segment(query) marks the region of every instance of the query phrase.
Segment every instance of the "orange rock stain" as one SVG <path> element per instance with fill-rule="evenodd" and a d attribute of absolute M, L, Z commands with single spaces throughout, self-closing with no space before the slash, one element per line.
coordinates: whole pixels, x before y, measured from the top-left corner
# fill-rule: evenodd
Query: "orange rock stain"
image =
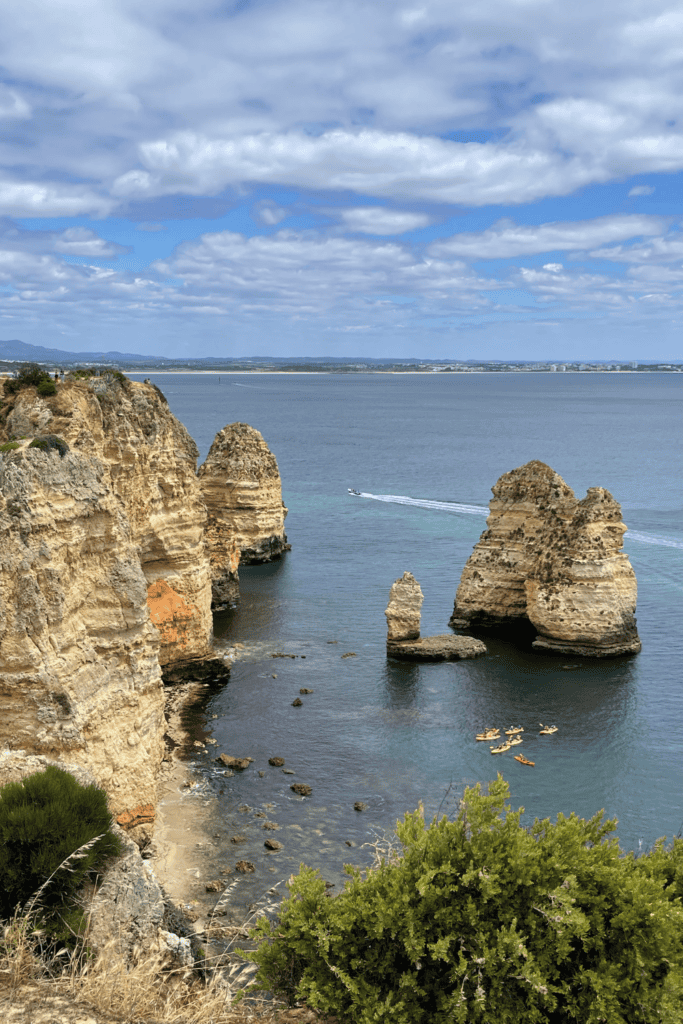
<path fill-rule="evenodd" d="M 163 580 L 158 580 L 149 586 L 147 593 L 147 601 L 152 621 L 161 634 L 163 645 L 173 644 L 185 648 L 188 642 L 188 632 L 194 622 L 199 616 L 196 606 L 187 604 L 183 597 L 176 592 Z"/>

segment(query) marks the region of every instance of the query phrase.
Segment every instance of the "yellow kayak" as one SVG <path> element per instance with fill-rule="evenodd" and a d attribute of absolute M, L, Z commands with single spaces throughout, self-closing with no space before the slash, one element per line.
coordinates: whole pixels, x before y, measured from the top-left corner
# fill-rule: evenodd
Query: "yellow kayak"
<path fill-rule="evenodd" d="M 504 743 L 498 747 L 491 747 L 490 749 L 492 754 L 500 754 L 505 752 L 510 749 L 511 745 L 509 741 Z"/>
<path fill-rule="evenodd" d="M 496 740 L 500 738 L 500 730 L 490 730 L 483 733 L 476 735 L 476 741 L 487 741 Z"/>
<path fill-rule="evenodd" d="M 541 726 L 540 735 L 548 735 L 553 734 L 558 731 L 558 726 L 547 727 L 542 725 L 544 724 L 539 723 Z"/>
<path fill-rule="evenodd" d="M 535 762 L 527 759 L 521 755 L 515 755 L 513 758 L 523 764 L 535 766 Z"/>
<path fill-rule="evenodd" d="M 515 728 L 511 727 L 507 730 L 505 730 L 505 734 L 509 736 L 515 735 L 524 731 L 523 727 L 517 727 Z"/>
<path fill-rule="evenodd" d="M 523 740 L 521 736 L 515 736 L 508 741 L 510 745 L 516 745 L 520 744 L 524 741 Z"/>

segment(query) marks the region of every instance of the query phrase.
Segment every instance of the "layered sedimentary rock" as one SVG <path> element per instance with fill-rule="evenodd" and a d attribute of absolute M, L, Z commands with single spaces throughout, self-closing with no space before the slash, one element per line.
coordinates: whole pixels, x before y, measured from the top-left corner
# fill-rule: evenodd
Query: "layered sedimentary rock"
<path fill-rule="evenodd" d="M 533 646 L 565 653 L 602 657 L 638 652 L 641 647 L 635 617 L 637 590 L 635 575 L 621 543 L 625 531 L 620 506 L 606 490 L 592 487 L 580 502 L 560 476 L 544 463 L 535 460 L 502 476 L 494 486 L 487 526 L 463 571 L 450 624 L 455 627 L 534 628 L 538 634 Z"/>
<path fill-rule="evenodd" d="M 151 624 L 147 602 L 147 582 L 141 569 L 137 544 L 122 506 L 109 488 L 106 467 L 96 456 L 70 451 L 62 458 L 57 451 L 46 453 L 25 444 L 0 458 L 0 744 L 68 760 L 88 767 L 99 784 L 106 788 L 114 812 L 126 809 L 133 794 L 142 801 L 155 800 L 156 775 L 164 753 L 163 689 L 158 657 L 160 636 Z"/>
<path fill-rule="evenodd" d="M 410 572 L 404 572 L 403 576 L 392 585 L 388 607 L 385 612 L 387 620 L 387 654 L 394 657 L 412 660 L 439 661 L 471 658 L 486 653 L 486 647 L 480 640 L 469 637 L 461 637 L 450 634 L 420 638 L 421 608 L 424 597 L 419 583 Z"/>
<path fill-rule="evenodd" d="M 238 565 L 264 563 L 280 557 L 290 547 L 283 527 L 287 511 L 282 499 L 280 476 L 276 460 L 260 433 L 247 424 L 234 423 L 228 425 L 216 435 L 206 460 L 197 473 L 208 515 L 206 534 L 211 562 L 214 608 L 223 608 L 235 603 L 238 595 Z"/>
<path fill-rule="evenodd" d="M 420 635 L 421 608 L 423 601 L 423 594 L 419 583 L 410 572 L 404 572 L 403 576 L 392 584 L 390 592 L 389 604 L 385 612 L 387 620 L 387 638 L 389 642 L 417 639 Z"/>
<path fill-rule="evenodd" d="M 146 580 L 152 621 L 159 631 L 161 643 L 159 656 L 162 666 L 206 654 L 211 634 L 211 573 L 205 539 L 206 512 L 195 471 L 198 449 L 184 426 L 173 416 L 162 393 L 153 385 L 130 381 L 110 375 L 60 384 L 56 395 L 44 399 L 31 388 L 18 393 L 4 422 L 6 435 L 31 437 L 50 432 L 65 439 L 73 450 L 97 458 L 103 465 L 102 485 L 119 499 L 121 510 L 129 522 L 132 543 L 139 545 L 141 566 Z"/>
<path fill-rule="evenodd" d="M 164 699 L 161 670 L 172 673 L 208 657 L 211 634 L 211 574 L 204 534 L 206 513 L 195 471 L 197 448 L 156 388 L 110 375 L 60 384 L 55 395 L 43 398 L 31 387 L 5 399 L 0 417 L 5 437 L 25 437 L 18 449 L 0 453 L 0 741 L 88 766 L 99 783 L 107 790 L 115 814 L 156 800 L 156 778 L 164 753 Z M 45 451 L 30 446 L 47 435 L 61 437 L 58 449 L 44 443 Z"/>

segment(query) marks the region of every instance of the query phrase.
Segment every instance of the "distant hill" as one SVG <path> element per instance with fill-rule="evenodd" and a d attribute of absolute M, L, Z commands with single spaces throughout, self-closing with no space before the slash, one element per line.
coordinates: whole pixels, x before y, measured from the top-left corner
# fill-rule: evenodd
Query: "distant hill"
<path fill-rule="evenodd" d="M 33 345 L 17 340 L 0 341 L 0 361 L 32 362 L 69 365 L 73 364 L 108 363 L 120 366 L 135 364 L 144 366 L 179 365 L 228 365 L 236 363 L 303 364 L 375 365 L 384 364 L 393 364 L 395 360 L 386 358 L 378 359 L 370 357 L 298 356 L 277 357 L 271 356 L 253 356 L 231 357 L 210 356 L 197 358 L 179 356 L 174 358 L 109 351 L 70 352 L 65 350 Z M 407 358 L 400 361 L 404 364 L 416 363 L 421 360 Z"/>
<path fill-rule="evenodd" d="M 127 353 L 113 352 L 83 352 L 77 353 L 28 344 L 18 340 L 0 341 L 0 359 L 5 361 L 65 363 L 112 362 L 140 363 L 145 365 L 169 362 L 165 357 L 147 356 Z"/>

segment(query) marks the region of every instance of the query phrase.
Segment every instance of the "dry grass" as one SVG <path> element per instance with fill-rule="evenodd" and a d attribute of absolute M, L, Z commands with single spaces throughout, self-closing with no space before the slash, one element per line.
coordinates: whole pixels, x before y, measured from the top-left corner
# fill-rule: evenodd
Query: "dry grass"
<path fill-rule="evenodd" d="M 115 938 L 94 956 L 86 954 L 87 934 L 74 951 L 48 949 L 43 943 L 43 934 L 34 921 L 40 909 L 40 891 L 5 925 L 0 944 L 0 980 L 9 990 L 9 1002 L 21 1000 L 23 988 L 33 999 L 42 991 L 46 998 L 67 997 L 75 1006 L 87 1004 L 106 1022 L 133 1024 L 273 1024 L 282 1019 L 284 1007 L 269 1000 L 250 998 L 247 989 L 256 967 L 232 950 L 234 940 L 245 937 L 245 931 L 257 918 L 274 912 L 279 905 L 277 887 L 273 887 L 252 907 L 248 919 L 238 928 L 231 929 L 234 934 L 226 950 L 214 957 L 208 957 L 197 965 L 201 970 L 174 966 L 168 949 L 136 949 L 127 961 L 120 954 L 121 945 Z M 235 883 L 224 891 L 214 909 L 206 929 L 210 933 L 215 914 L 228 901 Z M 66 867 L 85 851 L 77 851 L 60 868 Z"/>

